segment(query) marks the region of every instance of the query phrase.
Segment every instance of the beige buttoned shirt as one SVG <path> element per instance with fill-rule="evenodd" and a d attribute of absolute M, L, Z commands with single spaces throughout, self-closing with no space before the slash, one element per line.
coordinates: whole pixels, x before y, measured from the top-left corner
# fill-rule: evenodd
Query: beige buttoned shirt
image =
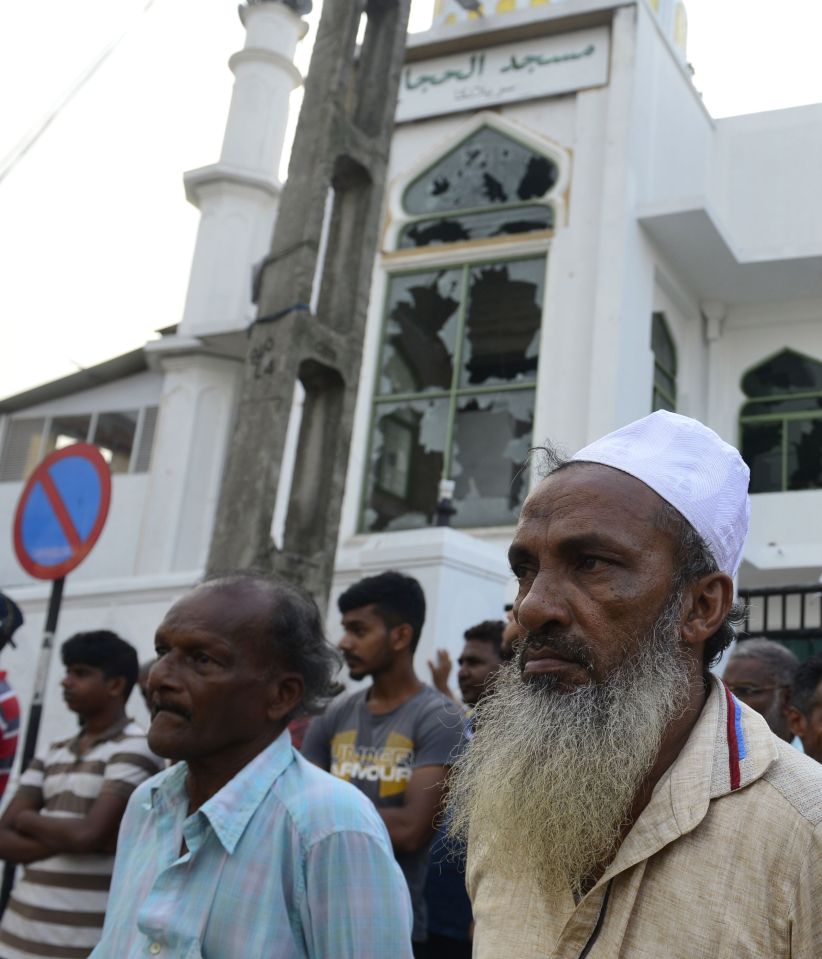
<path fill-rule="evenodd" d="M 786 959 L 822 959 L 822 767 L 775 737 L 762 717 L 731 696 L 720 680 L 712 679 L 708 700 L 682 752 L 657 785 L 650 800 L 600 880 L 577 905 L 569 891 L 564 899 L 548 902 L 526 881 L 512 882 L 495 874 L 494 863 L 468 852 L 467 880 L 475 917 L 474 959 Z"/>

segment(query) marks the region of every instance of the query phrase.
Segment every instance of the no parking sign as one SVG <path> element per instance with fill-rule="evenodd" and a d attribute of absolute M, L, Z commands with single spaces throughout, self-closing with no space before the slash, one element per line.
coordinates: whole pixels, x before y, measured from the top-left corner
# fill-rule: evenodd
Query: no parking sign
<path fill-rule="evenodd" d="M 62 578 L 82 562 L 95 544 L 105 524 L 111 497 L 111 482 L 109 468 L 98 449 L 90 444 L 73 444 L 49 455 L 35 470 L 27 482 L 19 501 L 14 523 L 14 545 L 17 558 L 25 570 L 36 578 L 54 580 Z"/>
<path fill-rule="evenodd" d="M 85 559 L 98 539 L 106 520 L 111 498 L 111 481 L 109 468 L 100 451 L 90 444 L 73 444 L 50 454 L 40 463 L 26 482 L 16 510 L 13 536 L 16 555 L 23 568 L 34 577 L 53 581 L 38 663 L 22 759 L 24 769 L 34 754 L 65 576 Z"/>

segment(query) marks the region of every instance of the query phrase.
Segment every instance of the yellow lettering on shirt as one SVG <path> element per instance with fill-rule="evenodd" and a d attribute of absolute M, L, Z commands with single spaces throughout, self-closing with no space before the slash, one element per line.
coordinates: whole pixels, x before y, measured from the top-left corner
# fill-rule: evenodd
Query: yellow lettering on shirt
<path fill-rule="evenodd" d="M 357 746 L 356 741 L 356 730 L 346 730 L 335 735 L 330 743 L 332 774 L 349 782 L 355 781 L 378 782 L 380 799 L 403 793 L 411 776 L 414 752 L 413 741 L 399 734 L 390 733 L 384 747 Z"/>

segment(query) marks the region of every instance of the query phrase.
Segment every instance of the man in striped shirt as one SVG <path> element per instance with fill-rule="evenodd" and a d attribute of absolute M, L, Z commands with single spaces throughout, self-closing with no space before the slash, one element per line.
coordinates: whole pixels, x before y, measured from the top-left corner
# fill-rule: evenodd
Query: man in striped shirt
<path fill-rule="evenodd" d="M 0 858 L 27 866 L 16 885 L 0 926 L 0 956 L 4 959 L 45 956 L 55 959 L 85 959 L 100 938 L 111 877 L 118 826 L 133 788 L 160 769 L 161 762 L 149 751 L 143 731 L 126 716 L 125 704 L 137 678 L 138 663 L 135 649 L 112 632 L 99 631 L 76 634 L 62 645 L 62 658 L 67 671 L 62 683 L 66 704 L 80 719 L 79 733 L 52 745 L 44 755 L 36 757 L 22 775 L 19 790 L 0 820 Z"/>

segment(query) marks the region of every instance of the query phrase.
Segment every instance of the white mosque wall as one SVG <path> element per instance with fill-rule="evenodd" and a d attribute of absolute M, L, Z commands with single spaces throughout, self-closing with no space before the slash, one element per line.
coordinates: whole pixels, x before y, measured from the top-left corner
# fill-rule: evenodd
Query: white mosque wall
<path fill-rule="evenodd" d="M 817 104 L 717 120 L 711 194 L 741 256 L 748 260 L 775 259 L 822 255 L 822 190 L 808 187 L 817 182 L 822 164 L 822 104 Z"/>

